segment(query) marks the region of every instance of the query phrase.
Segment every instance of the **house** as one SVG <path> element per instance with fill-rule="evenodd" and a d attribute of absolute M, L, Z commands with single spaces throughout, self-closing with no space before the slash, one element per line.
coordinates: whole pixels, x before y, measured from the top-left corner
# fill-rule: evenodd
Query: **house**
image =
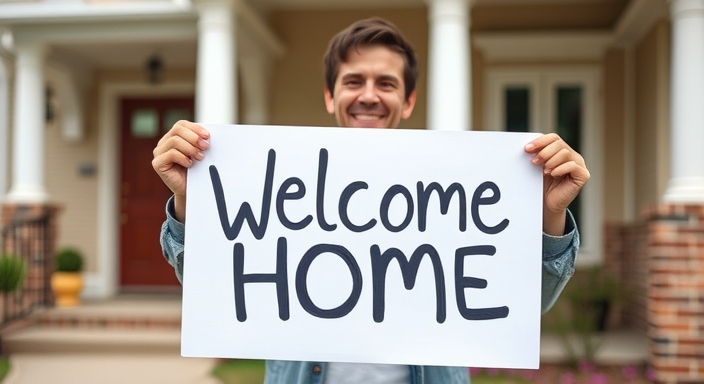
<path fill-rule="evenodd" d="M 47 211 L 59 206 L 57 245 L 77 245 L 87 254 L 86 297 L 109 297 L 123 291 L 178 290 L 172 269 L 160 259 L 157 235 L 168 193 L 150 167 L 152 151 L 159 137 L 179 118 L 206 122 L 334 126 L 334 121 L 323 109 L 321 58 L 330 36 L 356 19 L 379 15 L 396 23 L 416 47 L 421 65 L 418 102 L 413 117 L 402 124 L 405 128 L 558 132 L 584 156 L 593 176 L 574 206 L 583 236 L 579 265 L 603 264 L 616 271 L 637 294 L 631 298 L 624 322 L 649 334 L 652 364 L 663 382 L 704 380 L 702 311 L 704 179 L 704 0 L 105 0 L 0 0 L 0 194 L 6 223 L 23 206 Z"/>

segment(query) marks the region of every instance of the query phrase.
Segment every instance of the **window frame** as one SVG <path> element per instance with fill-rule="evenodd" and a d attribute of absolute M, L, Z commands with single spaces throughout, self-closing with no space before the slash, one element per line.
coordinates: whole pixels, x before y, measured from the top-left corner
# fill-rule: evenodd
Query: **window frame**
<path fill-rule="evenodd" d="M 580 86 L 583 90 L 583 105 L 581 139 L 581 154 L 585 159 L 592 177 L 582 191 L 582 221 L 580 231 L 582 235 L 582 243 L 577 261 L 577 265 L 587 265 L 600 264 L 603 259 L 602 223 L 603 219 L 602 166 L 602 132 L 600 128 L 602 123 L 601 98 L 601 71 L 597 65 L 589 66 L 523 66 L 491 68 L 486 69 L 484 83 L 485 90 L 484 129 L 491 131 L 501 131 L 505 125 L 505 108 L 504 91 L 507 87 L 523 86 L 529 89 L 530 131 L 544 133 L 555 132 L 557 115 L 557 88 L 561 86 Z"/>

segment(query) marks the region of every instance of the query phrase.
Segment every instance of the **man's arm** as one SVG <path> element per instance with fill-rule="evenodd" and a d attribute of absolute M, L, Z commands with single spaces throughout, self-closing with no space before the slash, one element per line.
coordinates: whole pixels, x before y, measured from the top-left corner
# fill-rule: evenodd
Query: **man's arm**
<path fill-rule="evenodd" d="M 184 244 L 185 226 L 175 218 L 174 203 L 173 195 L 167 202 L 166 207 L 166 214 L 167 218 L 163 224 L 161 229 L 160 240 L 163 254 L 168 263 L 174 267 L 177 278 L 182 284 L 183 274 L 184 252 Z"/>
<path fill-rule="evenodd" d="M 574 272 L 574 266 L 577 250 L 579 246 L 579 236 L 574 219 L 567 208 L 590 178 L 590 174 L 582 156 L 570 147 L 559 135 L 552 133 L 543 135 L 527 144 L 524 148 L 526 152 L 533 155 L 532 163 L 543 168 L 543 262 L 542 285 L 542 307 L 543 313 L 553 305 L 567 282 Z"/>
<path fill-rule="evenodd" d="M 553 236 L 546 233 L 543 234 L 543 254 L 542 277 L 542 298 L 541 303 L 542 313 L 546 312 L 553 306 L 566 284 L 573 274 L 577 251 L 580 243 L 579 233 L 576 226 L 574 219 L 569 211 L 566 211 L 566 219 L 563 225 L 566 233 L 562 236 Z"/>
<path fill-rule="evenodd" d="M 203 160 L 205 151 L 209 148 L 209 132 L 199 125 L 181 119 L 159 141 L 153 152 L 152 166 L 164 183 L 174 193 L 173 215 L 181 223 L 185 222 L 186 186 L 187 169 L 193 165 L 195 161 Z"/>

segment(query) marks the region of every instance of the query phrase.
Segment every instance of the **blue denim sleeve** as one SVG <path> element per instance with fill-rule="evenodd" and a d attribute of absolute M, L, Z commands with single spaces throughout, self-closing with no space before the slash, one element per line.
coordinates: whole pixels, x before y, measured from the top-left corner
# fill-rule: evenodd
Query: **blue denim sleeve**
<path fill-rule="evenodd" d="M 576 257 L 580 242 L 578 230 L 574 218 L 568 209 L 567 214 L 565 232 L 564 236 L 554 236 L 543 234 L 542 295 L 541 301 L 542 313 L 546 312 L 552 307 L 574 272 L 574 268 Z"/>
<path fill-rule="evenodd" d="M 184 248 L 185 225 L 175 219 L 173 196 L 167 201 L 166 208 L 166 219 L 162 226 L 160 236 L 160 241 L 163 254 L 168 263 L 174 267 L 177 278 L 182 284 L 183 272 Z"/>

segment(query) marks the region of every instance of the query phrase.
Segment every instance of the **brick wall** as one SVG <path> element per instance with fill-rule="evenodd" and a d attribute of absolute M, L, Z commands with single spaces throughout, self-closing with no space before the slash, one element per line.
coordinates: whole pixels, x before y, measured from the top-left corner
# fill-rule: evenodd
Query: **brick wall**
<path fill-rule="evenodd" d="M 646 254 L 647 244 L 648 225 L 646 220 L 631 224 L 617 223 L 607 223 L 604 228 L 604 254 L 603 265 L 605 270 L 613 276 L 617 276 L 626 292 L 625 299 L 616 308 L 618 312 L 611 316 L 608 324 L 609 328 L 617 328 L 621 327 L 635 329 L 646 335 L 648 327 L 647 320 L 647 287 L 648 266 Z"/>
<path fill-rule="evenodd" d="M 704 383 L 704 206 L 694 205 L 657 205 L 646 211 L 647 241 L 640 243 L 646 246 L 636 246 L 635 250 L 643 250 L 647 267 L 647 314 L 650 362 L 656 373 L 656 383 Z"/>

